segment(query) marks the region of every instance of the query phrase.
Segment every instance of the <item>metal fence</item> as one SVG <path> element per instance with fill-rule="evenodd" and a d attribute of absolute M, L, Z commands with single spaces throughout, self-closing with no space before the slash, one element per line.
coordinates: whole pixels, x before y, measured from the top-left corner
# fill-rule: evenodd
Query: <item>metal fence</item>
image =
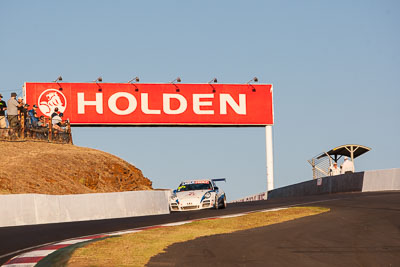
<path fill-rule="evenodd" d="M 318 154 L 318 155 L 314 157 L 307 161 L 311 164 L 313 173 L 313 179 L 329 176 L 330 174 L 331 159 L 329 156 L 323 157 L 321 157 L 321 156 L 326 153 L 321 153 L 323 154 Z"/>

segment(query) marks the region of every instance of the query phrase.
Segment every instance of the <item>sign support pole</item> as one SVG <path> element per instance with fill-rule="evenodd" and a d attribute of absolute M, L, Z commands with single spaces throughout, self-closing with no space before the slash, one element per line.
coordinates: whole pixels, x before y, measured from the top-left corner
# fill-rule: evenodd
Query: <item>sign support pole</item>
<path fill-rule="evenodd" d="M 274 189 L 274 179 L 273 160 L 273 144 L 272 131 L 272 127 L 273 126 L 269 125 L 265 127 L 266 137 L 266 157 L 267 177 L 267 196 L 269 191 Z"/>

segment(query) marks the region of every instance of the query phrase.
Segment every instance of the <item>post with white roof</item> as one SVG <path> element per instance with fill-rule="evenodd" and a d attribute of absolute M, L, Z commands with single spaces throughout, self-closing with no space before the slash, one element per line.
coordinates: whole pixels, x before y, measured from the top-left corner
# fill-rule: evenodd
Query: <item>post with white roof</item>
<path fill-rule="evenodd" d="M 274 189 L 274 180 L 273 161 L 273 144 L 272 131 L 272 127 L 273 126 L 269 125 L 265 127 L 266 137 L 266 157 L 267 177 L 267 196 L 269 191 Z"/>

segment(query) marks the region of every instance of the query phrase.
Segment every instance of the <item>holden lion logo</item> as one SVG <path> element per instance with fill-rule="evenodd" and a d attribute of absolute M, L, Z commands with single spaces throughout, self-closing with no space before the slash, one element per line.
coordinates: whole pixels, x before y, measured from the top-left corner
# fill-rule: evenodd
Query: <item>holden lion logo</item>
<path fill-rule="evenodd" d="M 58 108 L 59 112 L 64 113 L 65 110 L 67 105 L 67 101 L 66 98 L 63 93 L 56 89 L 47 89 L 41 93 L 38 99 L 39 108 L 42 113 L 47 116 L 51 116 L 52 111 L 53 113 L 55 108 Z"/>

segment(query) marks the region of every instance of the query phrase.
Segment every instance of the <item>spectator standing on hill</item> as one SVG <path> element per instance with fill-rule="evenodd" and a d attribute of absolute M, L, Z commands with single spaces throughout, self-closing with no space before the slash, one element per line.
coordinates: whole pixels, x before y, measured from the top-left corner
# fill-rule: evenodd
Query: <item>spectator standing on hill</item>
<path fill-rule="evenodd" d="M 354 166 L 353 162 L 346 157 L 345 156 L 343 164 L 341 166 L 341 174 L 350 173 L 350 172 L 354 172 Z"/>
<path fill-rule="evenodd" d="M 11 98 L 8 100 L 7 105 L 7 117 L 9 124 L 10 128 L 13 130 L 17 129 L 19 125 L 18 116 L 18 108 L 23 105 L 19 103 L 18 103 L 16 99 L 17 94 L 15 92 L 11 93 Z"/>
<path fill-rule="evenodd" d="M 51 115 L 52 120 L 53 118 L 54 117 L 56 116 L 59 115 L 59 110 L 57 106 L 54 110 L 54 111 Z"/>
<path fill-rule="evenodd" d="M 18 119 L 21 123 L 22 124 L 21 120 L 22 116 L 23 113 L 25 117 L 23 118 L 26 119 L 26 117 L 24 113 L 24 105 L 22 97 L 18 97 L 18 100 L 17 101 L 19 106 L 18 107 Z"/>
<path fill-rule="evenodd" d="M 28 114 L 29 106 L 31 105 L 27 104 L 24 104 L 22 108 L 21 106 L 19 117 L 21 124 L 25 122 L 25 125 L 28 126 L 30 125 L 30 122 L 28 122 Z M 24 120 L 24 122 L 21 121 L 23 116 Z"/>
<path fill-rule="evenodd" d="M 48 126 L 46 122 L 45 121 L 45 117 L 42 115 L 41 115 L 38 122 L 38 127 L 46 128 Z"/>
<path fill-rule="evenodd" d="M 63 114 L 62 113 L 55 115 L 52 119 L 52 125 L 54 129 L 62 132 L 64 130 L 61 128 L 62 124 L 62 118 Z"/>
<path fill-rule="evenodd" d="M 36 136 L 40 139 L 46 140 L 48 137 L 48 124 L 47 124 L 44 116 L 42 115 L 41 115 L 37 124 L 38 128 L 36 130 L 38 134 Z"/>
<path fill-rule="evenodd" d="M 23 98 L 22 97 L 18 97 L 18 100 L 17 101 L 20 106 L 18 108 L 19 114 L 17 115 L 20 115 L 23 108 Z"/>
<path fill-rule="evenodd" d="M 5 115 L 5 111 L 7 110 L 7 106 L 5 101 L 2 100 L 3 97 L 0 93 L 0 128 L 7 128 L 7 125 Z"/>
<path fill-rule="evenodd" d="M 35 127 L 39 127 L 38 126 L 39 119 L 37 113 L 36 109 L 37 111 L 37 106 L 35 105 L 34 104 L 32 109 L 28 111 L 28 115 L 31 123 L 31 126 L 37 128 Z"/>

